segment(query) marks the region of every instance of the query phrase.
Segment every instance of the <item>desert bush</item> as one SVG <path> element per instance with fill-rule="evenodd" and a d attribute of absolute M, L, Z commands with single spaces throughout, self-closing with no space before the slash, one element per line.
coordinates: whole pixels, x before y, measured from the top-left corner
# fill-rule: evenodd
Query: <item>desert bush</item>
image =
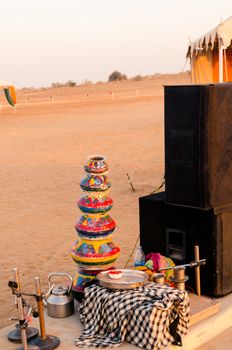
<path fill-rule="evenodd" d="M 56 82 L 55 82 L 51 84 L 51 87 L 54 88 L 64 87 L 66 85 L 64 83 Z"/>
<path fill-rule="evenodd" d="M 109 82 L 112 81 L 116 81 L 127 80 L 127 76 L 124 74 L 120 73 L 120 72 L 115 70 L 115 71 L 111 73 L 108 80 Z"/>
<path fill-rule="evenodd" d="M 144 78 L 140 75 L 137 75 L 131 79 L 135 80 L 133 81 L 140 81 Z"/>
<path fill-rule="evenodd" d="M 76 86 L 76 82 L 72 81 L 73 80 L 68 80 L 65 84 L 66 86 L 71 87 L 75 87 Z"/>

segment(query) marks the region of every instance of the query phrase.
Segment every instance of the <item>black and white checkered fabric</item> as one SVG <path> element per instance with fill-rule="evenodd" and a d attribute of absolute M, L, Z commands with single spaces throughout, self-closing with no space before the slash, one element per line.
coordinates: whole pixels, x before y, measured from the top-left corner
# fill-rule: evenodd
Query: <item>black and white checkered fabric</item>
<path fill-rule="evenodd" d="M 156 350 L 161 349 L 174 342 L 178 337 L 181 341 L 181 336 L 188 332 L 189 322 L 189 298 L 187 292 L 171 288 L 167 286 L 161 286 L 153 283 L 148 285 L 134 289 L 128 290 L 112 290 L 95 285 L 85 288 L 85 297 L 80 307 L 80 315 L 84 328 L 81 334 L 75 341 L 76 345 L 80 347 L 113 347 L 118 346 L 125 341 L 148 350 Z"/>

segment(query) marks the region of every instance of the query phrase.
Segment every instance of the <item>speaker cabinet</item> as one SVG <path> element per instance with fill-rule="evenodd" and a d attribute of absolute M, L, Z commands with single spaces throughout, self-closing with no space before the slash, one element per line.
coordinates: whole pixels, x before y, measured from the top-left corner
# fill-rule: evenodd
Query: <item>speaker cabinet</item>
<path fill-rule="evenodd" d="M 202 294 L 215 297 L 225 295 L 232 291 L 232 246 L 231 242 L 232 226 L 232 212 L 228 212 L 216 215 L 213 209 L 205 210 L 189 207 L 170 205 L 165 202 L 165 195 L 162 191 L 162 193 L 140 197 L 139 201 L 140 219 L 140 241 L 145 254 L 152 252 L 158 252 L 163 255 L 171 257 L 177 265 L 190 262 L 194 260 L 194 246 L 199 244 L 200 254 L 200 258 L 206 258 L 206 265 L 201 267 L 201 286 Z M 195 289 L 195 273 L 194 268 L 186 268 L 186 274 L 191 278 L 186 284 Z"/>
<path fill-rule="evenodd" d="M 232 95 L 232 84 L 226 82 L 225 84 L 205 85 L 175 86 L 165 86 L 165 165 L 166 187 L 166 199 L 168 203 L 183 205 L 207 209 L 214 208 L 217 213 L 225 211 L 232 210 Z"/>

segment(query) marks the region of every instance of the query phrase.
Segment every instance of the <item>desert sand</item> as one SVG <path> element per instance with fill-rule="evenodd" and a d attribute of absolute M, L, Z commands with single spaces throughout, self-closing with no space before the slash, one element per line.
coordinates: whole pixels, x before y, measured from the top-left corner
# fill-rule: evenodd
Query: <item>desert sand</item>
<path fill-rule="evenodd" d="M 78 183 L 84 175 L 83 166 L 88 155 L 99 154 L 106 156 L 109 167 L 109 177 L 112 182 L 110 194 L 115 202 L 110 215 L 118 222 L 113 238 L 121 246 L 121 254 L 117 262 L 117 267 L 124 267 L 139 235 L 139 213 L 138 198 L 157 189 L 161 183 L 164 175 L 163 102 L 163 84 L 187 84 L 191 82 L 188 72 L 177 75 L 165 75 L 139 81 L 130 81 L 96 84 L 70 88 L 66 87 L 53 89 L 26 89 L 18 91 L 18 103 L 15 111 L 5 103 L 1 95 L 0 126 L 1 133 L 0 144 L 0 159 L 1 167 L 0 178 L 1 196 L 0 229 L 1 256 L 0 265 L 1 282 L 0 287 L 0 327 L 10 324 L 8 320 L 10 316 L 15 315 L 14 299 L 7 284 L 12 277 L 12 268 L 19 268 L 23 290 L 34 292 L 33 277 L 40 276 L 43 290 L 47 291 L 47 275 L 54 271 L 75 273 L 76 265 L 69 256 L 70 247 L 76 238 L 75 223 L 81 214 L 75 203 L 82 193 Z M 126 174 L 130 173 L 135 190 L 133 193 Z"/>

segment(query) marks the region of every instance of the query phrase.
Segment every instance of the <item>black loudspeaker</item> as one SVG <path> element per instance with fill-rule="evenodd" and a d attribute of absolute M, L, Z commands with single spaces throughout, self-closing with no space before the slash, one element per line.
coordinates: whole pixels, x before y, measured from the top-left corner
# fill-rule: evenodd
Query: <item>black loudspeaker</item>
<path fill-rule="evenodd" d="M 165 86 L 165 165 L 166 187 L 166 202 L 174 204 L 183 205 L 207 209 L 214 208 L 216 213 L 232 210 L 232 98 L 232 83 L 223 83 L 225 84 L 205 85 L 175 86 Z"/>
<path fill-rule="evenodd" d="M 165 203 L 165 193 L 145 196 L 139 198 L 140 220 L 140 241 L 145 254 L 152 252 L 158 252 L 163 255 L 171 257 L 177 265 L 188 263 L 194 260 L 194 246 L 198 244 L 200 251 L 200 258 L 206 258 L 206 265 L 201 267 L 201 286 L 202 294 L 216 297 L 225 295 L 232 291 L 232 246 L 231 242 L 232 222 L 232 212 L 228 212 L 216 215 L 213 209 L 205 210 L 196 208 L 172 205 Z M 187 284 L 195 290 L 195 272 L 194 268 L 187 268 L 186 273 L 190 278 Z"/>

